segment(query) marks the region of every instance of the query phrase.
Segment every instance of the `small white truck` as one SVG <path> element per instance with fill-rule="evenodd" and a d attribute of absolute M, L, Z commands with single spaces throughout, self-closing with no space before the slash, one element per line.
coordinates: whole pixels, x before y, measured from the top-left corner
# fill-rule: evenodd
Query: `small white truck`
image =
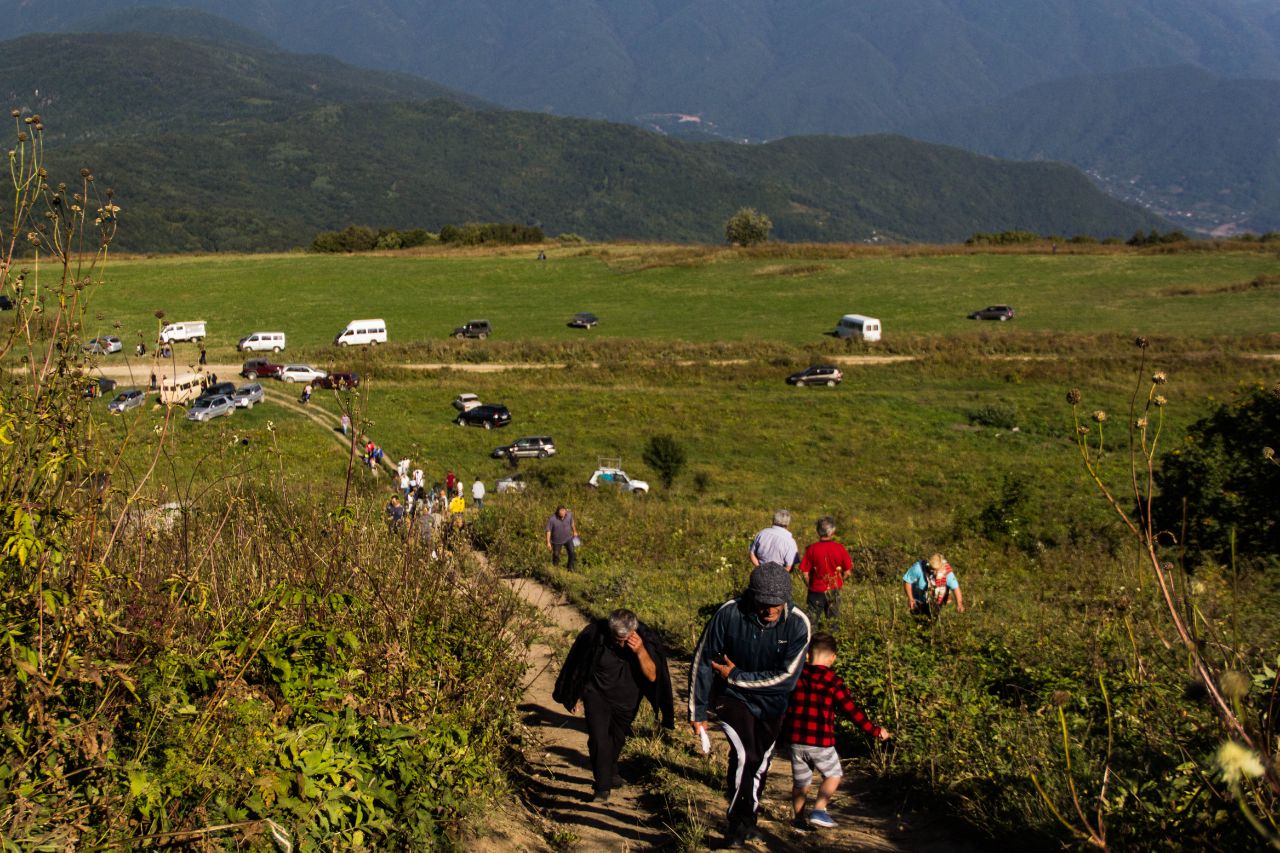
<path fill-rule="evenodd" d="M 598 459 L 598 467 L 588 481 L 588 485 L 598 488 L 602 485 L 615 487 L 626 493 L 641 494 L 647 494 L 650 488 L 647 482 L 631 478 L 621 469 L 621 459 Z"/>
<path fill-rule="evenodd" d="M 199 342 L 203 340 L 206 334 L 206 321 L 189 321 L 187 322 L 178 322 L 166 324 L 161 330 L 159 338 L 161 343 L 189 342 Z"/>

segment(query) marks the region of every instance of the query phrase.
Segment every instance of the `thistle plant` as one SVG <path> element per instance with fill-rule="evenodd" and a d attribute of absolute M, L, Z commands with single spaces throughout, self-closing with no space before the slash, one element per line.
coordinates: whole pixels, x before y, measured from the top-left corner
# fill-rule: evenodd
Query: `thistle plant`
<path fill-rule="evenodd" d="M 1179 543 L 1177 533 L 1159 528 L 1152 511 L 1156 479 L 1156 460 L 1168 398 L 1162 393 L 1171 380 L 1166 370 L 1147 371 L 1148 343 L 1143 337 L 1134 341 L 1141 353 L 1136 386 L 1129 402 L 1127 485 L 1124 498 L 1103 479 L 1102 466 L 1107 413 L 1101 409 L 1084 416 L 1084 393 L 1074 388 L 1065 396 L 1072 409 L 1077 447 L 1083 464 L 1093 483 L 1139 544 L 1142 566 L 1154 577 L 1163 606 L 1160 611 L 1173 628 L 1188 664 L 1229 739 L 1218 754 L 1218 765 L 1231 793 L 1253 828 L 1280 850 L 1280 836 L 1276 830 L 1275 801 L 1280 795 L 1280 777 L 1276 770 L 1276 758 L 1266 753 L 1271 746 L 1266 727 L 1252 723 L 1242 702 L 1250 690 L 1251 678 L 1231 668 L 1225 660 L 1210 660 L 1206 655 L 1223 644 L 1207 643 L 1198 633 L 1197 612 L 1186 590 L 1178 590 L 1174 563 L 1161 556 L 1166 546 Z M 1094 830 L 1102 829 L 1101 810 L 1093 828 L 1080 812 L 1083 829 L 1067 824 L 1075 832 L 1086 835 L 1092 843 L 1105 847 L 1105 839 Z M 1274 451 L 1265 447 L 1262 461 L 1274 462 Z"/>

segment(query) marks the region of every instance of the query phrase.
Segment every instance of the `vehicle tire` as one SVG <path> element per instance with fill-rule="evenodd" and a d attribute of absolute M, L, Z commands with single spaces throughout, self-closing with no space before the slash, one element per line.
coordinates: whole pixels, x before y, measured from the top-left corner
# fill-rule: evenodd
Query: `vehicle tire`
<path fill-rule="evenodd" d="M 837 383 L 833 380 L 829 380 L 825 383 L 827 387 L 834 387 Z"/>
<path fill-rule="evenodd" d="M 376 347 L 378 343 L 377 341 L 373 341 L 371 340 L 369 344 L 370 348 L 372 348 Z"/>
<path fill-rule="evenodd" d="M 456 339 L 461 340 L 465 337 L 463 333 L 459 332 L 457 332 L 452 336 Z"/>
<path fill-rule="evenodd" d="M 258 374 L 254 371 L 251 370 L 243 374 L 244 378 L 251 382 L 256 380 L 258 378 Z"/>
<path fill-rule="evenodd" d="M 293 384 L 296 380 L 292 376 L 282 376 L 282 381 Z"/>
<path fill-rule="evenodd" d="M 483 424 L 484 429 L 489 430 L 493 429 L 493 424 L 489 421 L 485 421 Z"/>
<path fill-rule="evenodd" d="M 487 333 L 479 333 L 476 337 L 480 340 L 485 340 L 487 337 Z"/>
<path fill-rule="evenodd" d="M 1006 316 L 1002 316 L 998 319 L 1002 322 L 1006 322 L 1009 318 Z"/>
<path fill-rule="evenodd" d="M 455 424 L 460 427 L 464 426 L 464 420 L 460 417 L 454 420 Z"/>
<path fill-rule="evenodd" d="M 539 451 L 538 456 L 539 459 L 545 459 L 549 455 L 545 449 Z"/>
<path fill-rule="evenodd" d="M 340 347 L 345 348 L 349 345 L 349 342 L 345 341 L 340 341 L 338 344 Z"/>
<path fill-rule="evenodd" d="M 272 352 L 277 354 L 281 351 L 280 347 L 277 346 L 272 348 Z"/>

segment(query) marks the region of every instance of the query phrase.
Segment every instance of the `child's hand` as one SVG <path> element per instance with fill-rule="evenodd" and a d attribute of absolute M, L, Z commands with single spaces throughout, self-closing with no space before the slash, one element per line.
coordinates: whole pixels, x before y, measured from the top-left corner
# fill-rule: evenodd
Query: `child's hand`
<path fill-rule="evenodd" d="M 880 732 L 878 736 L 879 740 L 886 741 L 892 738 L 892 734 L 888 729 L 881 728 Z"/>

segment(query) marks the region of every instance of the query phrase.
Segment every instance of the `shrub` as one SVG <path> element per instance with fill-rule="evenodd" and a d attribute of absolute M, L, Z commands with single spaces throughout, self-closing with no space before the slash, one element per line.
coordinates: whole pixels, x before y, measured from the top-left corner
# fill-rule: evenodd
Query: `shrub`
<path fill-rule="evenodd" d="M 442 243 L 457 244 L 470 246 L 495 244 L 502 245 L 511 245 L 532 244 L 544 242 L 545 236 L 540 226 L 524 225 L 513 223 L 468 223 L 460 227 L 451 225 L 442 226 L 439 237 Z"/>
<path fill-rule="evenodd" d="M 657 472 L 664 488 L 670 489 L 675 479 L 683 469 L 686 463 L 686 454 L 684 449 L 674 437 L 664 434 L 650 437 L 643 455 L 643 461 Z"/>
<path fill-rule="evenodd" d="M 772 222 L 769 217 L 753 208 L 743 208 L 739 209 L 725 224 L 725 233 L 726 239 L 729 243 L 744 246 L 753 246 L 767 241 L 772 227 Z"/>

